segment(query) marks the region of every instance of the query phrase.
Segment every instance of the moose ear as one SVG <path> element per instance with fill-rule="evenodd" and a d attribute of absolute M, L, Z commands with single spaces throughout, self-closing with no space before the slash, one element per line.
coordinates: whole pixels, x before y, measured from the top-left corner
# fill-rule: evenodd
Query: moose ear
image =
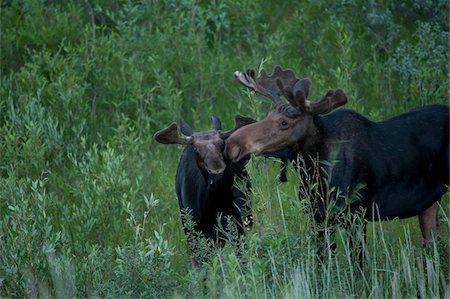
<path fill-rule="evenodd" d="M 285 89 L 284 88 L 283 93 L 288 100 L 291 105 L 300 111 L 305 111 L 305 105 L 306 107 L 308 102 L 307 99 L 309 95 L 310 85 L 310 81 L 309 77 L 304 79 L 300 80 L 296 83 L 292 89 L 293 90 Z"/>
<path fill-rule="evenodd" d="M 220 136 L 221 136 L 222 139 L 224 139 L 228 138 L 231 134 L 237 130 L 242 127 L 256 122 L 256 120 L 250 117 L 240 116 L 242 115 L 236 115 L 235 118 L 235 127 L 231 130 L 226 132 L 222 132 Z"/>
<path fill-rule="evenodd" d="M 213 130 L 217 131 L 221 130 L 221 125 L 222 127 L 221 121 L 217 116 L 213 115 L 211 115 L 211 118 L 210 116 L 212 122 L 213 128 Z"/>
<path fill-rule="evenodd" d="M 176 124 L 172 123 L 171 125 L 155 133 L 154 137 L 157 142 L 164 144 L 180 144 L 185 145 L 192 144 L 192 138 L 190 137 L 185 138 L 181 138 L 178 133 L 178 128 Z"/>
<path fill-rule="evenodd" d="M 186 136 L 190 136 L 193 135 L 194 132 L 182 117 L 180 117 L 180 120 L 179 120 L 181 132 Z"/>
<path fill-rule="evenodd" d="M 306 99 L 307 99 L 309 95 L 310 85 L 311 82 L 309 78 L 305 78 L 301 80 L 300 80 L 295 84 L 293 88 L 294 94 L 300 91 L 302 92 L 305 98 Z"/>
<path fill-rule="evenodd" d="M 239 128 L 256 122 L 256 120 L 250 117 L 240 116 L 242 115 L 236 115 L 235 118 L 235 128 L 232 130 L 235 130 L 239 129 Z"/>

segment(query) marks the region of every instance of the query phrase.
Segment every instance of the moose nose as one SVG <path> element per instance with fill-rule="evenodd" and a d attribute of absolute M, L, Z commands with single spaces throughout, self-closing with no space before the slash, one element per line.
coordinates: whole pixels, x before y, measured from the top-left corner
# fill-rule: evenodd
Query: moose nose
<path fill-rule="evenodd" d="M 238 160 L 239 155 L 241 151 L 240 147 L 239 146 L 232 143 L 229 143 L 227 142 L 225 147 L 224 154 L 227 158 L 233 162 L 237 162 Z"/>
<path fill-rule="evenodd" d="M 204 161 L 206 170 L 210 174 L 218 174 L 223 173 L 226 167 L 226 165 L 220 152 L 216 153 L 211 153 L 206 156 Z"/>

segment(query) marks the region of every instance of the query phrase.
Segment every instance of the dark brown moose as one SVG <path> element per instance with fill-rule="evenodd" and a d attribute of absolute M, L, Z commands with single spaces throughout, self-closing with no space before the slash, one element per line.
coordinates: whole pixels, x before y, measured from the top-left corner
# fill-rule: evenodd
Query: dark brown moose
<path fill-rule="evenodd" d="M 252 69 L 243 73 L 235 72 L 236 79 L 244 85 L 260 94 L 271 98 L 277 106 L 265 119 L 236 130 L 227 140 L 224 153 L 232 162 L 237 162 L 251 154 L 263 154 L 287 147 L 292 148 L 303 160 L 310 177 L 314 177 L 314 172 L 319 168 L 315 166 L 319 160 L 321 177 L 328 175 L 329 184 L 323 184 L 322 196 L 312 202 L 312 215 L 318 223 L 324 222 L 332 205 L 334 210 L 356 212 L 362 210 L 367 221 L 410 217 L 418 215 L 424 242 L 431 240 L 431 230 L 438 230 L 437 203 L 448 190 L 449 178 L 449 107 L 445 105 L 430 105 L 417 108 L 403 114 L 381 122 L 373 122 L 352 110 L 342 109 L 328 113 L 348 102 L 345 93 L 340 89 L 328 91 L 325 96 L 315 102 L 307 101 L 310 84 L 309 79 L 298 79 L 291 70 L 283 70 L 278 65 L 270 76 L 263 70 L 258 78 Z M 361 249 L 365 239 L 365 221 L 356 239 L 358 255 L 362 263 Z M 345 201 L 357 192 L 356 200 L 349 204 Z M 290 105 L 281 103 L 280 95 L 288 99 Z M 334 203 L 329 202 L 332 197 L 325 194 L 334 194 Z M 335 249 L 335 243 L 331 242 L 330 247 Z M 352 226 L 352 231 L 358 231 L 357 227 Z M 319 232 L 319 237 L 324 238 L 323 233 Z M 334 160 L 334 163 L 324 162 Z"/>
<path fill-rule="evenodd" d="M 178 132 L 178 126 L 174 123 L 166 128 L 159 131 L 155 134 L 155 140 L 163 144 L 179 144 L 186 145 L 180 158 L 176 175 L 176 191 L 181 212 L 184 231 L 192 252 L 191 261 L 196 268 L 199 262 L 205 262 L 205 256 L 199 256 L 199 247 L 198 237 L 200 233 L 206 238 L 214 241 L 216 245 L 222 246 L 226 237 L 218 227 L 225 228 L 229 227 L 229 219 L 236 225 L 238 237 L 243 233 L 243 222 L 240 214 L 247 208 L 245 195 L 233 185 L 235 177 L 242 177 L 244 163 L 233 163 L 223 158 L 223 151 L 226 137 L 239 128 L 255 121 L 249 117 L 235 116 L 235 128 L 227 132 L 221 132 L 221 121 L 217 117 L 212 116 L 213 129 L 205 132 L 194 132 L 183 119 L 180 119 L 181 132 L 187 137 L 181 137 Z M 188 229 L 186 214 L 190 215 L 195 227 Z"/>

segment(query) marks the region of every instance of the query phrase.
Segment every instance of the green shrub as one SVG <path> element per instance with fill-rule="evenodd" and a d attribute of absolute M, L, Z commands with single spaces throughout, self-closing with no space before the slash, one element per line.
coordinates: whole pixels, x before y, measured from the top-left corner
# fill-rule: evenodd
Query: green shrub
<path fill-rule="evenodd" d="M 210 129 L 210 115 L 215 114 L 222 119 L 224 130 L 232 129 L 234 114 L 248 115 L 260 119 L 272 108 L 272 102 L 242 88 L 233 78 L 233 72 L 251 67 L 271 70 L 276 63 L 293 69 L 298 75 L 312 79 L 311 100 L 323 96 L 328 89 L 343 88 L 350 98 L 347 106 L 375 120 L 382 120 L 422 104 L 446 103 L 448 98 L 448 3 L 444 1 L 302 1 L 207 1 L 197 0 L 167 1 L 101 0 L 78 2 L 9 0 L 1 2 L 0 101 L 0 297 L 264 297 L 441 297 L 448 293 L 449 241 L 444 238 L 423 251 L 416 219 L 370 224 L 365 268 L 359 274 L 351 257 L 346 231 L 337 228 L 338 252 L 320 267 L 316 260 L 315 227 L 307 213 L 308 195 L 299 198 L 298 172 L 290 166 L 288 184 L 278 184 L 279 164 L 258 158 L 250 161 L 248 169 L 253 187 L 249 195 L 256 223 L 242 240 L 232 239 L 243 248 L 238 258 L 230 244 L 211 252 L 208 263 L 198 270 L 192 270 L 174 187 L 175 174 L 181 147 L 161 145 L 153 140 L 153 133 L 182 117 L 197 131 Z M 448 233 L 448 199 L 444 197 L 440 214 L 444 235 Z M 225 231 L 232 236 L 233 229 L 226 226 Z"/>

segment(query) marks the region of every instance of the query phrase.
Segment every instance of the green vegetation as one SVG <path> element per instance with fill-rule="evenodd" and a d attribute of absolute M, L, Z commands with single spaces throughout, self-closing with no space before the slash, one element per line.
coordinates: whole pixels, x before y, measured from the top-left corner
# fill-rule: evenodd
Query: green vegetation
<path fill-rule="evenodd" d="M 182 116 L 197 130 L 210 129 L 209 116 L 214 113 L 222 119 L 225 129 L 232 128 L 234 114 L 250 115 L 260 119 L 271 109 L 271 103 L 244 90 L 232 77 L 234 71 L 262 65 L 270 70 L 276 63 L 294 69 L 300 76 L 312 79 L 311 99 L 320 97 L 329 89 L 343 87 L 349 98 L 348 106 L 374 120 L 381 120 L 423 104 L 448 102 L 449 23 L 448 0 L 352 1 L 288 1 L 236 0 L 212 1 L 190 0 L 147 1 L 105 0 L 82 1 L 6 0 L 1 2 L 0 171 L 0 297 L 154 297 L 296 298 L 321 297 L 441 297 L 449 295 L 449 197 L 443 199 L 440 217 L 444 237 L 423 250 L 417 219 L 368 224 L 367 268 L 358 272 L 344 241 L 339 243 L 337 256 L 319 267 L 315 259 L 314 226 L 297 197 L 299 187 L 295 169 L 289 167 L 289 182 L 281 185 L 276 179 L 279 166 L 276 162 L 254 157 L 248 167 L 253 186 L 251 197 L 256 223 L 245 237 L 245 253 L 238 259 L 229 246 L 217 251 L 210 264 L 197 271 L 191 269 L 174 188 L 174 178 L 181 147 L 159 145 L 151 138 L 155 132 Z"/>

